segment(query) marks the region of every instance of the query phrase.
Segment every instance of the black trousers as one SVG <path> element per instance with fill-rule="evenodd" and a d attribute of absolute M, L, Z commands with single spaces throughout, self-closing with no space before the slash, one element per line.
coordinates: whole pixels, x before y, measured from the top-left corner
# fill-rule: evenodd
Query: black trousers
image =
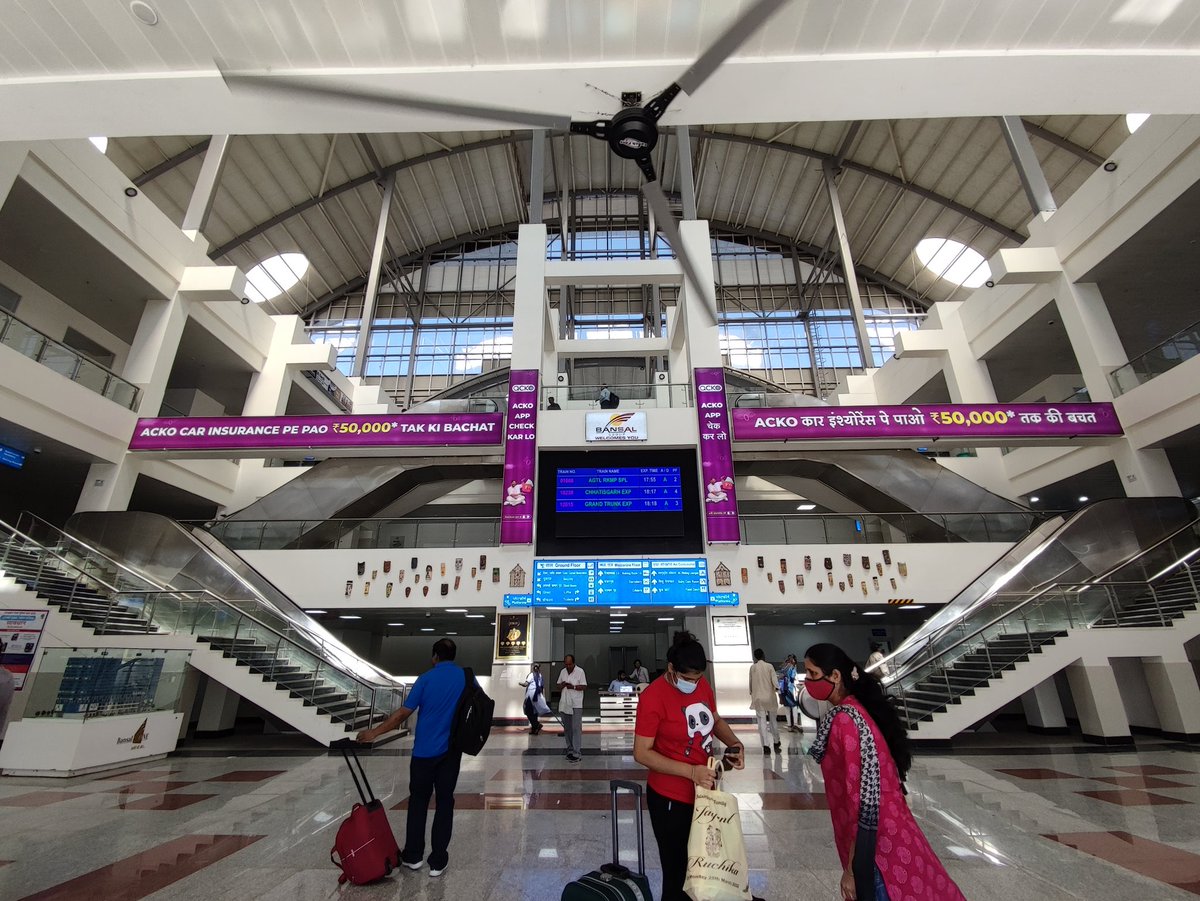
<path fill-rule="evenodd" d="M 662 876 L 661 901 L 692 901 L 683 889 L 686 875 L 688 857 L 687 847 L 694 806 L 667 798 L 647 787 L 647 805 L 653 832 L 658 846 Z"/>
<path fill-rule="evenodd" d="M 432 848 L 428 861 L 431 869 L 442 869 L 448 864 L 448 847 L 452 836 L 454 805 L 454 794 L 461 764 L 461 753 L 452 751 L 435 758 L 412 758 L 410 768 L 410 791 L 406 839 L 401 855 L 405 862 L 416 863 L 424 857 L 426 822 L 430 800 L 436 790 L 436 804 L 431 839 Z"/>
<path fill-rule="evenodd" d="M 527 718 L 531 728 L 536 731 L 540 728 L 540 722 L 533 703 L 527 696 L 523 705 L 523 710 Z"/>

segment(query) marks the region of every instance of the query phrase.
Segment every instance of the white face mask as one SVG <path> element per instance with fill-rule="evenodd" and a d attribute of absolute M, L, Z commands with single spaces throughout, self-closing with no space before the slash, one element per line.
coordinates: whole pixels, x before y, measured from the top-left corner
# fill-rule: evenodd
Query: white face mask
<path fill-rule="evenodd" d="M 693 682 L 677 677 L 674 683 L 676 688 L 685 695 L 689 695 L 695 692 L 698 686 L 698 682 Z"/>

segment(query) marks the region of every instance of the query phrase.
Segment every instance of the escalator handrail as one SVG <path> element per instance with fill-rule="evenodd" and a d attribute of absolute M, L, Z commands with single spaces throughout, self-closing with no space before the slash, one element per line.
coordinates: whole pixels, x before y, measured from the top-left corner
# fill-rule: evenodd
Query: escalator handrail
<path fill-rule="evenodd" d="M 1082 585 L 1090 587 L 1100 584 L 1110 584 L 1105 580 L 1112 574 L 1136 562 L 1168 542 L 1189 531 L 1194 531 L 1199 520 L 1195 518 L 1187 524 L 1094 578 L 1083 583 L 1053 582 L 1039 589 L 1025 600 L 932 656 L 917 661 L 916 655 L 900 669 L 884 678 L 884 683 L 889 686 L 894 685 L 920 667 L 930 665 L 956 648 L 1013 615 L 1051 591 Z M 944 635 L 968 617 L 972 611 L 968 611 L 952 624 L 942 629 L 939 635 Z M 1123 582 L 1118 584 L 1152 584 L 1152 579 L 1144 582 Z M 879 667 L 877 662 L 869 671 Z M 879 663 L 887 663 L 885 658 Z"/>
<path fill-rule="evenodd" d="M 22 539 L 42 552 L 58 560 L 86 580 L 99 585 L 115 595 L 153 595 L 158 594 L 179 597 L 199 596 L 197 600 L 206 600 L 235 614 L 249 620 L 298 650 L 315 657 L 330 668 L 373 692 L 377 690 L 390 690 L 404 687 L 400 681 L 393 685 L 383 684 L 375 685 L 352 673 L 348 672 L 334 661 L 325 659 L 256 617 L 206 589 L 185 590 L 157 585 L 153 580 L 131 570 L 135 577 L 152 587 L 145 589 L 120 589 L 95 576 L 88 573 L 67 559 L 3 520 L 0 520 L 0 531 L 6 531 Z M 312 640 L 324 650 L 325 646 L 323 641 L 313 635 Z M 98 557 L 109 562 L 116 562 L 103 553 L 97 552 Z M 264 602 L 253 599 L 246 599 L 252 603 L 268 606 Z"/>

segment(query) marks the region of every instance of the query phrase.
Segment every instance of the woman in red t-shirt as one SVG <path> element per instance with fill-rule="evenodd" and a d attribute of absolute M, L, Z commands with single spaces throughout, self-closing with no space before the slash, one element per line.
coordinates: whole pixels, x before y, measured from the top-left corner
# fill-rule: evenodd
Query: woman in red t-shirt
<path fill-rule="evenodd" d="M 707 766 L 715 735 L 726 747 L 725 759 L 738 769 L 744 768 L 744 748 L 727 723 L 717 715 L 713 690 L 703 675 L 707 665 L 704 648 L 690 632 L 679 632 L 667 654 L 667 673 L 650 684 L 639 697 L 635 730 L 634 758 L 648 770 L 647 806 L 658 847 L 663 879 L 661 901 L 690 901 L 683 889 L 687 867 L 687 846 L 697 785 L 714 788 L 714 776 Z"/>

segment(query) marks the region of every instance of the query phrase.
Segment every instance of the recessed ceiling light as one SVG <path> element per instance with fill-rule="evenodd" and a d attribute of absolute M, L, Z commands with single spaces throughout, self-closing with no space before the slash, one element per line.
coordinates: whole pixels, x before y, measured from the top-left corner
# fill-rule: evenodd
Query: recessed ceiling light
<path fill-rule="evenodd" d="M 808 626 L 814 626 L 818 623 L 814 622 L 807 622 L 803 623 L 803 625 Z"/>
<path fill-rule="evenodd" d="M 1081 495 L 1078 499 L 1079 502 L 1082 503 L 1088 502 L 1089 498 L 1089 497 L 1085 495 Z"/>
<path fill-rule="evenodd" d="M 1030 496 L 1028 500 L 1032 503 L 1037 503 L 1041 500 L 1039 496 Z"/>
<path fill-rule="evenodd" d="M 696 605 L 674 605 L 673 609 L 683 610 L 687 610 L 694 609 Z"/>
<path fill-rule="evenodd" d="M 911 605 L 907 605 L 901 609 L 908 610 L 920 610 L 925 609 L 926 605 L 920 604 L 915 604 Z"/>
<path fill-rule="evenodd" d="M 465 618 L 485 618 L 485 615 L 481 614 L 467 614 Z"/>
<path fill-rule="evenodd" d="M 862 616 L 877 616 L 884 615 L 886 611 L 863 611 Z"/>
<path fill-rule="evenodd" d="M 426 632 L 431 632 L 435 630 L 431 627 L 422 627 L 419 631 Z"/>
<path fill-rule="evenodd" d="M 1138 130 L 1149 118 L 1151 114 L 1141 113 L 1126 114 L 1125 119 L 1128 131 L 1132 134 Z"/>
<path fill-rule="evenodd" d="M 658 618 L 658 622 L 674 622 L 674 617 L 662 617 Z"/>
<path fill-rule="evenodd" d="M 465 613 L 467 612 L 466 608 L 447 608 L 445 612 L 452 613 Z"/>
<path fill-rule="evenodd" d="M 388 626 L 399 627 L 406 625 L 403 623 L 398 622 L 394 622 L 392 623 L 387 623 Z"/>
<path fill-rule="evenodd" d="M 363 618 L 358 615 L 339 615 L 338 618 L 344 620 L 360 620 Z"/>
<path fill-rule="evenodd" d="M 833 619 L 822 619 L 818 620 L 818 624 L 826 624 L 833 623 L 836 621 Z"/>
<path fill-rule="evenodd" d="M 130 10 L 134 17 L 143 24 L 151 27 L 157 25 L 159 21 L 158 13 L 144 0 L 133 0 L 130 4 Z"/>
<path fill-rule="evenodd" d="M 798 505 L 796 509 L 799 511 L 810 511 L 815 509 L 816 504 L 808 503 Z"/>
<path fill-rule="evenodd" d="M 311 615 L 316 615 L 325 614 L 329 611 L 322 609 L 309 609 L 305 611 L 305 612 Z"/>
<path fill-rule="evenodd" d="M 561 622 L 577 622 L 579 618 L 563 618 L 562 617 Z"/>
<path fill-rule="evenodd" d="M 750 616 L 754 616 L 757 614 L 754 612 L 748 612 L 747 615 Z"/>
<path fill-rule="evenodd" d="M 568 608 L 561 606 L 552 606 L 545 609 L 552 611 L 564 611 Z"/>
<path fill-rule="evenodd" d="M 491 626 L 495 626 L 497 622 L 493 621 L 488 624 Z"/>
<path fill-rule="evenodd" d="M 628 605 L 622 606 L 614 606 L 610 609 L 621 610 L 628 610 L 632 608 Z"/>
<path fill-rule="evenodd" d="M 628 613 L 611 613 L 609 618 L 623 618 L 628 617 Z"/>
<path fill-rule="evenodd" d="M 108 138 L 103 136 L 95 136 L 88 139 L 102 154 L 106 153 L 108 142 Z"/>

